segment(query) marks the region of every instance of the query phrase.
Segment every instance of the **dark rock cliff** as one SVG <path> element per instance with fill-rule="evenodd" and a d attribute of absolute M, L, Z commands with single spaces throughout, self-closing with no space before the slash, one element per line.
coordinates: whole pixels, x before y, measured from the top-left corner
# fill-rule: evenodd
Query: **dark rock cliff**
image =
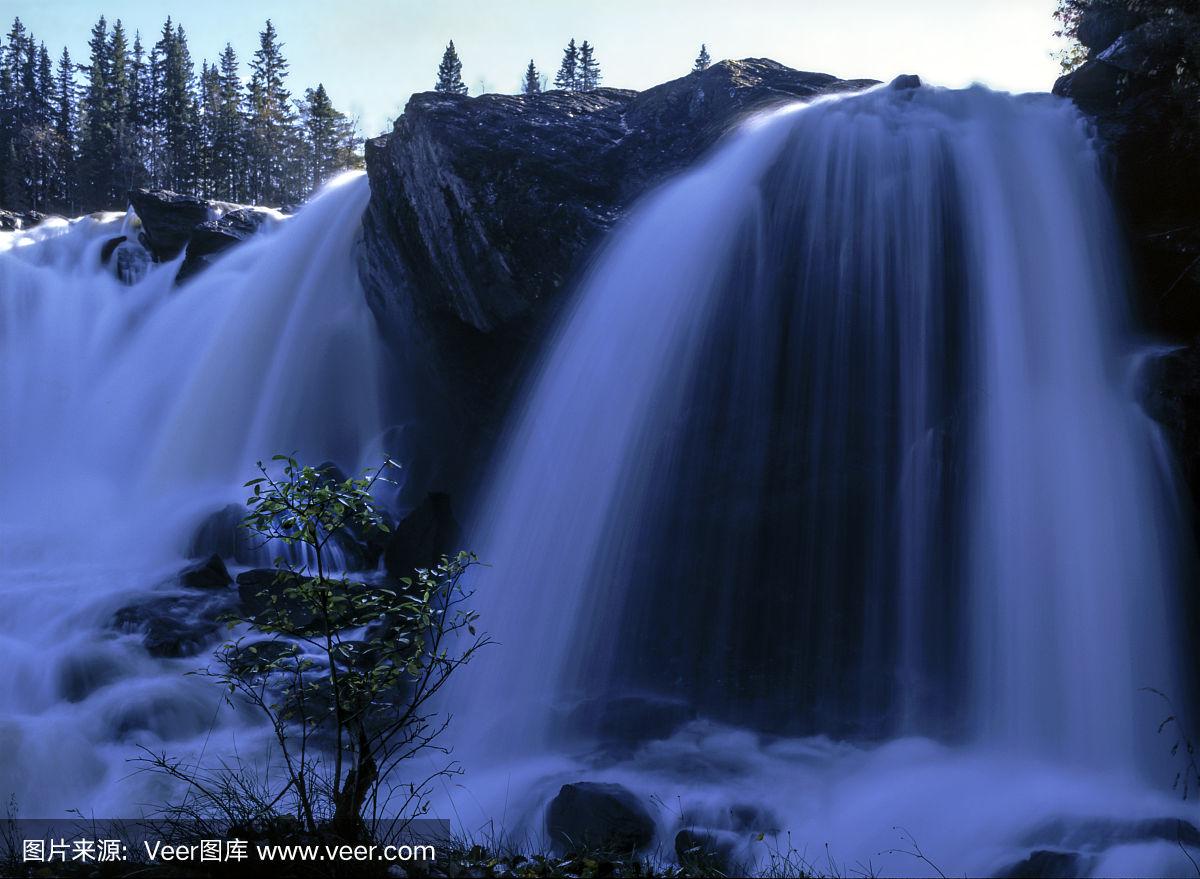
<path fill-rule="evenodd" d="M 1085 15 L 1078 32 L 1088 51 L 1088 59 L 1079 69 L 1057 80 L 1054 93 L 1072 98 L 1094 121 L 1111 165 L 1113 192 L 1129 233 L 1138 285 L 1136 304 L 1146 325 L 1158 334 L 1174 340 L 1190 340 L 1200 332 L 1200 164 L 1195 160 L 1200 144 L 1200 90 L 1193 81 L 1200 58 L 1200 14 L 1179 11 L 1151 17 L 1124 9 L 1098 8 Z"/>
<path fill-rule="evenodd" d="M 1150 360 L 1142 376 L 1145 408 L 1164 427 L 1192 501 L 1193 519 L 1200 541 L 1200 437 L 1200 162 L 1196 161 L 1200 148 L 1200 12 L 1188 12 L 1182 4 L 1158 15 L 1121 8 L 1095 8 L 1080 21 L 1079 36 L 1088 51 L 1088 61 L 1055 84 L 1055 93 L 1069 97 L 1094 121 L 1110 167 L 1113 192 L 1128 233 L 1135 281 L 1134 303 L 1146 328 L 1176 347 Z M 1193 595 L 1189 624 L 1200 633 L 1200 593 Z"/>
<path fill-rule="evenodd" d="M 556 308 L 562 293 L 586 266 L 598 242 L 637 197 L 690 163 L 747 115 L 776 105 L 869 86 L 873 81 L 843 81 L 829 75 L 796 71 L 765 59 L 725 62 L 640 93 L 608 88 L 586 93 L 550 92 L 534 96 L 488 95 L 473 97 L 428 93 L 414 94 L 391 133 L 368 142 L 365 157 L 373 195 L 363 221 L 360 273 L 370 304 L 389 336 L 399 345 L 418 346 L 428 367 L 429 391 L 466 432 L 489 428 L 509 395 L 526 343 Z"/>

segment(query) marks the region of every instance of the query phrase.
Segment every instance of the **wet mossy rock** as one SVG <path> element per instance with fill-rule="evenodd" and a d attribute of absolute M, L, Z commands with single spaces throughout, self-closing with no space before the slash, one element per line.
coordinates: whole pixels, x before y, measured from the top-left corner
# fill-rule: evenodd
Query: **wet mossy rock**
<path fill-rule="evenodd" d="M 546 813 L 546 832 L 553 842 L 566 852 L 593 851 L 615 854 L 627 854 L 643 850 L 654 840 L 655 823 L 647 808 L 632 791 L 619 784 L 579 782 L 564 785 L 549 804 Z"/>

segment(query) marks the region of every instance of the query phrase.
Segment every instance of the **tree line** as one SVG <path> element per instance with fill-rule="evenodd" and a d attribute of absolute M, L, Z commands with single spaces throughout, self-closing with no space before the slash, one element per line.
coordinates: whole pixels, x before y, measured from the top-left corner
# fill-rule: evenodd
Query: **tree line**
<path fill-rule="evenodd" d="M 75 63 L 66 47 L 54 64 L 44 43 L 35 39 L 18 18 L 0 42 L 0 203 L 9 209 L 64 213 L 124 208 L 130 188 L 165 188 L 228 201 L 277 205 L 298 203 L 338 171 L 362 165 L 356 125 L 335 107 L 322 83 L 294 98 L 287 84 L 288 64 L 276 29 L 268 19 L 250 62 L 248 80 L 243 82 L 237 53 L 228 43 L 214 64 L 204 60 L 197 74 L 183 26 L 167 18 L 155 43 L 147 50 L 138 32 L 131 38 L 119 19 L 110 24 L 102 15 L 91 29 L 86 63 Z"/>
<path fill-rule="evenodd" d="M 577 46 L 575 38 L 571 38 L 565 49 L 554 83 L 556 89 L 573 92 L 593 90 L 600 85 L 602 74 L 593 45 L 586 40 Z M 462 63 L 452 39 L 445 50 L 438 68 L 435 91 L 453 94 L 467 94 L 468 88 L 462 80 Z M 545 87 L 545 78 L 538 70 L 533 59 L 531 59 L 521 78 L 521 92 L 528 95 L 541 93 Z M 703 43 L 692 67 L 693 72 L 703 71 L 711 65 L 711 56 Z"/>

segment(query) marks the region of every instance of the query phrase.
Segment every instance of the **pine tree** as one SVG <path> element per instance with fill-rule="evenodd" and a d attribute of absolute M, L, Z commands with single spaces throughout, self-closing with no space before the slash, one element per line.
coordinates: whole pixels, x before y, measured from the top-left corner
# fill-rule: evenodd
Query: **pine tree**
<path fill-rule="evenodd" d="M 84 210 L 100 210 L 109 207 L 114 187 L 115 144 L 110 82 L 112 74 L 111 47 L 106 19 L 102 15 L 93 27 L 89 44 L 89 63 L 86 69 L 87 83 L 81 109 L 81 134 L 79 171 L 80 198 Z"/>
<path fill-rule="evenodd" d="M 357 153 L 358 139 L 353 125 L 344 114 L 335 109 L 322 83 L 315 88 L 307 90 L 302 105 L 302 121 L 305 131 L 305 146 L 308 184 L 311 191 L 320 187 L 338 172 L 357 165 Z"/>
<path fill-rule="evenodd" d="M 156 139 L 160 149 L 156 170 L 157 185 L 186 192 L 191 189 L 196 171 L 196 150 L 198 135 L 198 103 L 195 91 L 195 73 L 184 29 L 167 18 L 159 42 L 155 47 L 152 63 L 157 69 L 154 100 L 154 125 L 158 132 Z"/>
<path fill-rule="evenodd" d="M 533 60 L 531 59 L 525 73 L 524 79 L 522 85 L 522 93 L 527 95 L 540 93 L 542 91 L 541 78 L 539 73 L 536 68 Z"/>
<path fill-rule="evenodd" d="M 90 31 L 88 63 L 76 66 L 65 48 L 56 68 L 48 51 L 17 18 L 0 43 L 0 202 L 7 208 L 64 211 L 122 208 L 128 189 L 149 184 L 217 198 L 285 204 L 297 202 L 340 170 L 361 165 L 360 143 L 355 124 L 334 107 L 323 84 L 311 89 L 294 105 L 286 83 L 287 63 L 273 25 L 268 21 L 253 59 L 249 88 L 243 88 L 233 47 L 227 44 L 217 64 L 203 63 L 197 78 L 183 27 L 168 18 L 148 55 L 137 33 L 131 48 L 123 23 L 100 17 Z M 447 79 L 462 92 L 461 68 L 451 43 Z"/>
<path fill-rule="evenodd" d="M 435 91 L 445 93 L 465 95 L 469 92 L 462 79 L 462 65 L 452 39 L 446 47 L 439 67 Z"/>
<path fill-rule="evenodd" d="M 51 202 L 53 209 L 66 213 L 73 213 L 76 206 L 75 194 L 76 186 L 76 84 L 74 78 L 74 66 L 68 50 L 64 47 L 57 69 L 53 93 L 55 142 L 55 172 L 51 193 Z"/>
<path fill-rule="evenodd" d="M 152 176 L 153 140 L 151 131 L 154 120 L 153 92 L 150 68 L 139 32 L 136 32 L 128 63 L 125 135 L 129 151 L 136 161 L 130 164 L 131 176 L 130 187 L 146 185 Z"/>
<path fill-rule="evenodd" d="M 197 146 L 196 159 L 197 176 L 195 185 L 200 194 L 207 198 L 218 197 L 216 177 L 216 156 L 218 148 L 218 127 L 220 111 L 220 79 L 217 65 L 211 65 L 205 60 L 202 65 L 199 81 L 199 117 L 198 132 L 199 142 Z"/>
<path fill-rule="evenodd" d="M 700 72 L 706 69 L 710 66 L 711 62 L 710 56 L 705 44 L 702 43 L 699 53 L 695 60 L 693 68 L 693 72 Z"/>
<path fill-rule="evenodd" d="M 579 90 L 586 91 L 594 90 L 599 85 L 601 78 L 600 68 L 594 57 L 594 47 L 585 40 L 579 48 L 579 58 L 577 82 Z"/>
<path fill-rule="evenodd" d="M 15 151 L 13 147 L 18 125 L 18 104 L 20 95 L 19 80 L 19 54 L 21 42 L 24 38 L 24 28 L 20 19 L 16 17 L 6 40 L 0 40 L 0 198 L 7 202 L 6 195 L 10 179 L 15 173 Z M 12 60 L 15 46 L 17 51 L 16 65 Z"/>
<path fill-rule="evenodd" d="M 577 90 L 579 86 L 578 68 L 579 64 L 579 52 L 573 37 L 564 51 L 564 56 L 555 79 L 556 88 L 567 91 Z"/>
<path fill-rule="evenodd" d="M 243 196 L 242 170 L 244 166 L 242 158 L 244 136 L 242 112 L 243 93 L 238 68 L 238 58 L 231 44 L 227 43 L 220 57 L 217 88 L 218 92 L 218 103 L 214 128 L 214 144 L 211 170 L 216 192 L 221 199 L 240 200 Z"/>
<path fill-rule="evenodd" d="M 285 85 L 288 66 L 273 23 L 269 19 L 260 35 L 260 44 L 252 59 L 251 68 L 252 73 L 246 100 L 246 157 L 248 164 L 248 197 L 257 203 L 283 204 L 302 194 L 296 191 L 291 173 L 295 164 L 296 128 L 290 94 Z"/>
<path fill-rule="evenodd" d="M 111 66 L 108 86 L 112 116 L 113 142 L 114 191 L 110 194 L 113 206 L 120 204 L 128 191 L 144 182 L 144 173 L 141 162 L 141 146 L 138 141 L 136 129 L 131 125 L 131 108 L 135 95 L 135 86 L 131 76 L 131 57 L 125 31 L 119 19 L 114 21 L 110 39 L 109 55 Z"/>

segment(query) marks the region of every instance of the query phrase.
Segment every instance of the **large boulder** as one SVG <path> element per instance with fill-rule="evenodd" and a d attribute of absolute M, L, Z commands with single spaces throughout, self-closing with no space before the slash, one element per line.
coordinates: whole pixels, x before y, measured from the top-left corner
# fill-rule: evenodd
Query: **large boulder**
<path fill-rule="evenodd" d="M 219 555 L 213 554 L 206 560 L 188 567 L 181 573 L 180 578 L 181 585 L 192 588 L 205 589 L 218 589 L 230 586 L 233 582 L 223 561 Z"/>
<path fill-rule="evenodd" d="M 140 240 L 158 262 L 168 261 L 178 256 L 187 244 L 194 228 L 210 219 L 213 214 L 213 207 L 209 202 L 198 197 L 166 190 L 149 190 L 140 189 L 129 192 L 130 202 L 141 223 Z"/>
<path fill-rule="evenodd" d="M 242 525 L 249 511 L 240 504 L 230 504 L 209 514 L 201 521 L 193 535 L 187 550 L 188 557 L 193 559 L 206 558 L 214 554 L 224 559 L 231 559 L 243 565 L 253 565 L 267 560 L 268 553 L 263 552 L 263 539 Z"/>
<path fill-rule="evenodd" d="M 237 244 L 246 241 L 261 230 L 273 226 L 277 219 L 272 212 L 249 208 L 235 208 L 215 219 L 200 223 L 191 230 L 187 245 L 187 253 L 178 275 L 178 280 L 183 280 L 195 274 L 210 264 L 217 255 Z"/>
<path fill-rule="evenodd" d="M 495 436 L 495 419 L 506 409 L 524 355 L 608 231 L 640 195 L 688 165 L 749 114 L 782 104 L 866 86 L 872 81 L 844 81 L 825 74 L 796 71 L 764 58 L 722 62 L 641 93 L 605 87 L 590 92 L 465 96 L 431 93 L 414 94 L 390 134 L 368 141 L 365 154 L 372 196 L 364 218 L 359 268 L 369 302 L 391 342 L 408 349 L 426 369 L 427 412 L 444 412 L 446 442 L 466 447 L 461 471 L 473 466 L 472 449 Z"/>
<path fill-rule="evenodd" d="M 216 255 L 236 244 L 246 240 L 258 231 L 274 222 L 277 214 L 268 210 L 209 200 L 165 190 L 136 189 L 129 192 L 129 200 L 142 225 L 139 240 L 156 262 L 165 262 L 175 259 L 186 249 L 186 256 L 175 280 L 180 281 L 192 276 L 209 264 Z"/>
<path fill-rule="evenodd" d="M 646 848 L 654 839 L 655 823 L 647 808 L 629 789 L 617 784 L 579 782 L 564 785 L 548 806 L 546 814 L 546 832 L 555 844 L 568 851 L 593 851 L 617 854 L 629 854 Z"/>
<path fill-rule="evenodd" d="M 150 655 L 162 658 L 172 658 L 194 656 L 217 642 L 222 627 L 221 618 L 235 608 L 232 591 L 197 590 L 185 593 L 165 594 L 147 596 L 144 600 L 124 606 L 114 614 L 112 625 L 118 632 L 140 635 L 144 647 Z"/>

